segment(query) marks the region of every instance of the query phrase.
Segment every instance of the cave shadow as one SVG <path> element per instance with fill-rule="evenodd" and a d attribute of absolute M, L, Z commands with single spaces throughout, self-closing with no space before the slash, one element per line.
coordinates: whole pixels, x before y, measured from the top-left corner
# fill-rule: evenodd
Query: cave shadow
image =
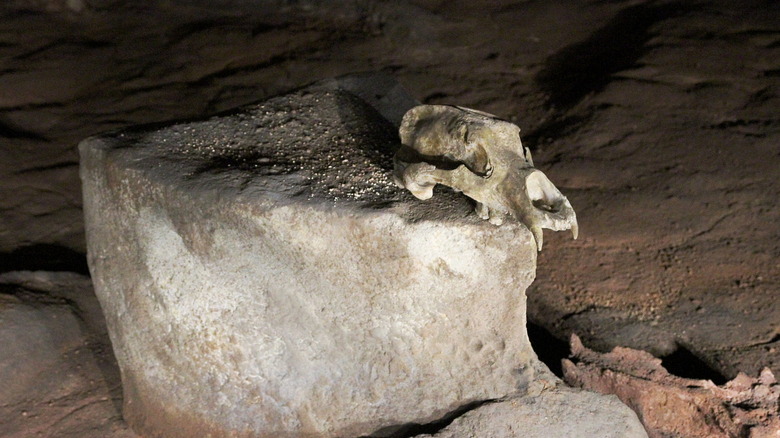
<path fill-rule="evenodd" d="M 88 350 L 105 385 L 110 401 L 118 414 L 122 416 L 123 397 L 121 375 L 108 332 L 104 315 L 91 283 L 86 276 L 80 276 L 79 280 L 71 282 L 67 280 L 50 279 L 36 280 L 35 276 L 41 274 L 34 272 L 19 272 L 23 276 L 15 281 L 11 280 L 0 284 L 0 293 L 14 296 L 23 303 L 33 306 L 66 306 L 76 318 L 81 336 L 84 340 L 84 347 Z M 77 283 L 89 281 L 89 287 Z"/>
<path fill-rule="evenodd" d="M 650 2 L 628 7 L 619 12 L 615 17 L 602 27 L 596 30 L 585 40 L 565 47 L 547 58 L 545 66 L 535 77 L 535 81 L 548 96 L 550 105 L 560 109 L 565 109 L 574 105 L 587 95 L 602 90 L 612 79 L 612 74 L 633 67 L 640 58 L 650 50 L 646 43 L 655 35 L 650 28 L 655 24 L 686 12 L 686 8 L 682 4 L 676 3 L 659 4 Z"/>
<path fill-rule="evenodd" d="M 498 401 L 492 399 L 472 402 L 458 408 L 447 413 L 439 419 L 432 422 L 423 424 L 417 423 L 409 423 L 384 427 L 368 435 L 359 438 L 410 438 L 422 435 L 434 435 L 448 426 L 455 420 L 468 412 L 478 408 L 486 404 Z"/>
<path fill-rule="evenodd" d="M 86 255 L 64 246 L 51 244 L 35 244 L 29 246 L 21 247 L 9 252 L 0 253 L 0 273 L 14 271 L 64 271 L 75 272 L 82 275 L 89 275 Z"/>
<path fill-rule="evenodd" d="M 570 357 L 570 348 L 569 343 L 554 336 L 546 329 L 543 326 L 535 324 L 529 321 L 526 325 L 528 337 L 532 347 L 538 358 L 542 362 L 559 378 L 563 378 L 562 360 Z"/>
<path fill-rule="evenodd" d="M 687 348 L 678 344 L 677 350 L 661 358 L 662 362 L 661 364 L 669 373 L 679 377 L 690 379 L 710 380 L 717 385 L 724 385 L 728 380 L 724 375 L 713 368 Z"/>
<path fill-rule="evenodd" d="M 575 106 L 587 96 L 601 91 L 612 81 L 615 73 L 635 67 L 643 56 L 652 48 L 647 44 L 655 34 L 652 30 L 653 25 L 688 12 L 690 7 L 677 2 L 661 3 L 648 2 L 625 8 L 603 26 L 593 32 L 583 41 L 564 47 L 547 58 L 542 69 L 535 75 L 534 80 L 547 97 L 547 107 L 553 110 L 553 116 L 522 137 L 533 151 L 551 139 L 563 137 L 577 130 L 588 121 L 589 115 L 567 114 L 567 110 Z M 590 114 L 602 110 L 610 105 L 601 105 L 591 109 Z"/>

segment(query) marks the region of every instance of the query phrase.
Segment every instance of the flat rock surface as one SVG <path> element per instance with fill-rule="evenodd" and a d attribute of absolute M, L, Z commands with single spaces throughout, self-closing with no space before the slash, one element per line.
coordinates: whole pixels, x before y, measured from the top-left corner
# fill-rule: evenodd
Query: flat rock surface
<path fill-rule="evenodd" d="M 474 3 L 466 1 L 362 2 L 297 2 L 296 7 L 274 2 L 248 7 L 242 2 L 146 2 L 142 9 L 130 1 L 5 1 L 0 11 L 0 268 L 86 271 L 76 144 L 85 137 L 116 128 L 203 117 L 270 97 L 324 78 L 357 71 L 383 70 L 396 76 L 412 95 L 426 103 L 454 103 L 490 112 L 518 122 L 539 166 L 572 202 L 581 224 L 580 240 L 547 232 L 536 281 L 529 292 L 529 318 L 564 342 L 570 332 L 580 333 L 586 345 L 603 350 L 619 345 L 644 349 L 661 356 L 686 352 L 716 373 L 733 378 L 739 370 L 755 375 L 764 365 L 780 372 L 780 305 L 776 298 L 780 279 L 780 158 L 778 5 L 774 2 L 704 1 L 691 8 L 681 4 L 622 1 L 563 2 L 546 1 Z"/>
<path fill-rule="evenodd" d="M 396 186 L 392 179 L 393 155 L 399 146 L 397 128 L 373 107 L 356 95 L 339 88 L 338 81 L 326 81 L 319 85 L 243 108 L 234 114 L 218 116 L 204 121 L 179 123 L 163 129 L 139 128 L 98 137 L 96 141 L 84 142 L 106 151 L 113 164 L 144 173 L 151 180 L 166 186 L 174 186 L 186 192 L 217 191 L 240 200 L 254 200 L 279 206 L 299 204 L 322 208 L 358 211 L 389 211 L 407 220 L 443 220 L 474 224 L 482 222 L 473 212 L 471 201 L 443 187 L 437 188 L 437 196 L 429 202 L 420 202 L 405 190 Z"/>
<path fill-rule="evenodd" d="M 550 388 L 536 395 L 519 398 L 513 398 L 483 405 L 454 420 L 451 424 L 433 435 L 425 435 L 440 438 L 476 438 L 480 437 L 501 438 L 545 438 L 552 437 L 585 438 L 599 437 L 604 438 L 642 438 L 647 436 L 635 413 L 613 396 L 604 397 L 590 391 L 575 391 L 570 388 Z"/>

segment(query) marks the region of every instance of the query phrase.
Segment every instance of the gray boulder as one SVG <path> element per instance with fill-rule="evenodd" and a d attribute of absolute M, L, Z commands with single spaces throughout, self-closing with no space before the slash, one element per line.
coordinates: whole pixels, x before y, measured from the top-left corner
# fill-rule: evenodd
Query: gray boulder
<path fill-rule="evenodd" d="M 306 437 L 389 436 L 411 423 L 427 423 L 470 403 L 525 394 L 539 366 L 525 330 L 526 289 L 535 276 L 536 248 L 532 234 L 519 222 L 497 227 L 479 220 L 469 199 L 446 188 L 429 202 L 418 201 L 392 183 L 392 157 L 398 145 L 396 121 L 413 102 L 393 80 L 375 78 L 330 81 L 205 121 L 115 133 L 85 140 L 79 145 L 90 268 L 122 375 L 125 419 L 143 436 L 175 437 Z"/>
<path fill-rule="evenodd" d="M 448 426 L 433 436 L 437 438 L 611 438 L 647 437 L 645 430 L 634 412 L 625 405 L 614 395 L 606 396 L 587 391 L 580 391 L 564 387 L 553 387 L 536 394 L 527 394 L 521 397 L 514 397 L 498 402 L 485 404 L 456 419 Z"/>

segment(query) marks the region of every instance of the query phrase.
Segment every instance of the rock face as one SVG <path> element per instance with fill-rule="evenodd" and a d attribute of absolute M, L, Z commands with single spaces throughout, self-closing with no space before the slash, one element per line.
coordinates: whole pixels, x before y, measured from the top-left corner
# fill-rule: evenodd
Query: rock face
<path fill-rule="evenodd" d="M 458 418 L 442 431 L 433 436 L 440 438 L 477 438 L 481 437 L 500 438 L 612 438 L 645 437 L 646 433 L 633 411 L 619 401 L 617 397 L 604 397 L 592 392 L 574 390 L 564 387 L 557 387 L 535 394 L 484 405 Z"/>
<path fill-rule="evenodd" d="M 150 131 L 126 132 L 85 140 L 80 146 L 90 268 L 122 373 L 126 419 L 136 431 L 149 436 L 314 436 L 387 435 L 404 423 L 430 421 L 469 402 L 503 397 L 521 391 L 532 378 L 535 358 L 525 331 L 525 290 L 534 277 L 536 249 L 531 233 L 519 223 L 495 227 L 476 219 L 466 198 L 442 192 L 439 203 L 420 203 L 391 183 L 392 157 L 397 140 L 394 127 L 361 99 L 339 89 L 316 87 L 271 100 L 232 115 Z"/>
<path fill-rule="evenodd" d="M 7 438 L 25 438 L 36 436 L 67 438 L 137 438 L 122 420 L 118 401 L 120 394 L 119 374 L 110 351 L 100 308 L 92 293 L 91 281 L 88 277 L 69 272 L 16 271 L 0 273 L 0 392 L 0 436 Z"/>

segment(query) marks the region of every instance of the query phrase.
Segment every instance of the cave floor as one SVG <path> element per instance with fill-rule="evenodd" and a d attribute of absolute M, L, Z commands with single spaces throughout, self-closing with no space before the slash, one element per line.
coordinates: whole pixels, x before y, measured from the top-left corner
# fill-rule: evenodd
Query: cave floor
<path fill-rule="evenodd" d="M 84 137 L 123 127 L 203 117 L 260 100 L 326 78 L 354 72 L 389 72 L 423 103 L 450 103 L 487 111 L 518 123 L 537 164 L 572 202 L 580 222 L 580 239 L 547 231 L 535 282 L 528 292 L 532 335 L 545 340 L 540 356 L 576 332 L 588 347 L 603 351 L 619 345 L 648 350 L 684 377 L 732 378 L 740 371 L 754 375 L 764 366 L 780 374 L 780 26 L 780 3 L 767 1 L 644 2 L 640 1 L 408 1 L 265 2 L 248 9 L 246 2 L 164 1 L 9 1 L 0 6 L 0 336 L 7 354 L 0 354 L 0 377 L 9 387 L 0 396 L 0 436 L 133 437 L 120 417 L 121 395 L 118 372 L 87 275 L 76 145 Z"/>

